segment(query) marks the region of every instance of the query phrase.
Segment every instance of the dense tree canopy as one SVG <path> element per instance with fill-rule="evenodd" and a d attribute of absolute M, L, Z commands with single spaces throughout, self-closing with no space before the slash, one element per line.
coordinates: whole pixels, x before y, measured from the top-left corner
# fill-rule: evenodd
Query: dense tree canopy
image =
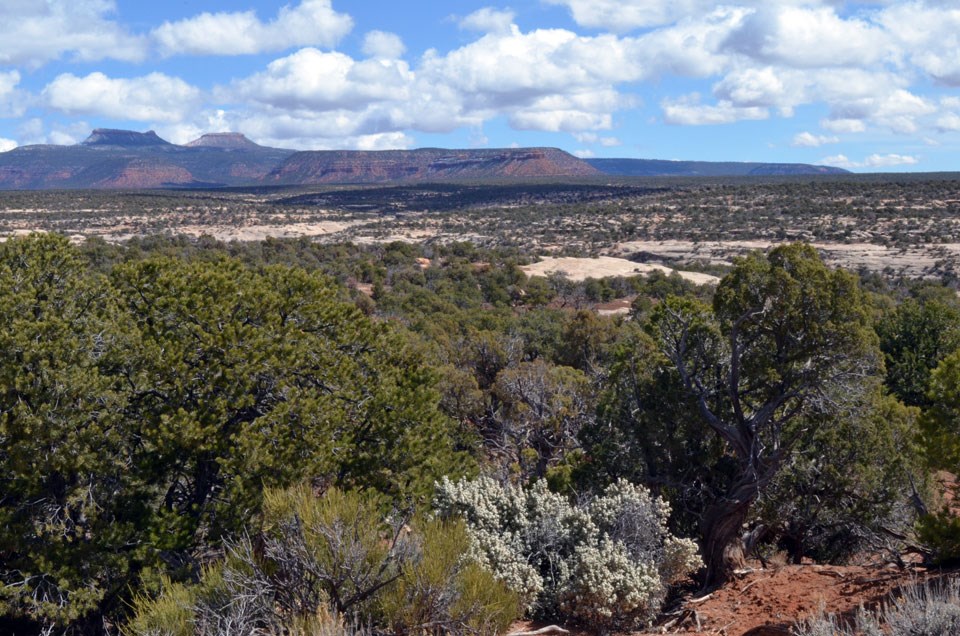
<path fill-rule="evenodd" d="M 258 508 L 263 488 L 314 479 L 341 486 L 373 488 L 397 497 L 424 497 L 440 475 L 463 472 L 465 464 L 454 449 L 448 420 L 439 413 L 434 375 L 406 339 L 383 324 L 372 323 L 323 277 L 292 267 L 251 268 L 227 258 L 188 261 L 157 257 L 115 268 L 109 279 L 88 273 L 74 248 L 58 237 L 41 236 L 6 242 L 0 248 L 0 343 L 4 347 L 0 368 L 0 611 L 52 624 L 73 622 L 108 603 L 144 565 L 164 563 L 175 568 L 191 563 L 194 550 L 219 537 L 240 533 Z"/>

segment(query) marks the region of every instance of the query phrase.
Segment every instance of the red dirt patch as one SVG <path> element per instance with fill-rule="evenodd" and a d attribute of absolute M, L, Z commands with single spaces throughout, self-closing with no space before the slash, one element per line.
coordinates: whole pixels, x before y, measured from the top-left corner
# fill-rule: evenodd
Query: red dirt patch
<path fill-rule="evenodd" d="M 913 581 L 921 572 L 908 573 L 893 567 L 791 565 L 771 570 L 759 570 L 742 575 L 701 602 L 693 603 L 688 599 L 683 608 L 686 612 L 673 630 L 668 628 L 668 633 L 683 634 L 722 634 L 728 636 L 763 636 L 789 633 L 794 622 L 817 613 L 821 607 L 828 613 L 846 614 L 855 612 L 859 606 L 876 606 L 898 587 Z M 699 619 L 700 630 L 696 625 Z"/>
<path fill-rule="evenodd" d="M 927 579 L 931 575 L 923 568 L 904 570 L 891 566 L 857 566 L 789 565 L 778 568 L 752 571 L 738 575 L 734 580 L 706 597 L 688 597 L 645 633 L 664 633 L 682 636 L 706 635 L 725 636 L 788 636 L 795 622 L 814 615 L 822 608 L 825 612 L 852 616 L 861 605 L 869 609 L 875 607 L 900 587 Z M 519 622 L 513 625 L 509 633 L 544 627 L 544 623 Z M 571 636 L 583 636 L 590 634 L 589 630 L 571 628 Z"/>

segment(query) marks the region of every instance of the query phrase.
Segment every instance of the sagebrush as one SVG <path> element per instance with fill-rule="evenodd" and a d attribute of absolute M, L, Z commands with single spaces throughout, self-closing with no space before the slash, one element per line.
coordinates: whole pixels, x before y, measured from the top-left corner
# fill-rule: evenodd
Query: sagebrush
<path fill-rule="evenodd" d="M 622 480 L 610 485 L 600 496 L 575 502 L 549 490 L 543 479 L 528 487 L 501 484 L 487 477 L 473 481 L 444 479 L 439 485 L 434 504 L 440 515 L 464 517 L 472 540 L 472 555 L 525 600 L 528 612 L 535 616 L 561 618 L 600 629 L 630 628 L 642 625 L 657 613 L 670 585 L 702 566 L 694 542 L 674 537 L 667 529 L 670 506 L 641 487 Z"/>

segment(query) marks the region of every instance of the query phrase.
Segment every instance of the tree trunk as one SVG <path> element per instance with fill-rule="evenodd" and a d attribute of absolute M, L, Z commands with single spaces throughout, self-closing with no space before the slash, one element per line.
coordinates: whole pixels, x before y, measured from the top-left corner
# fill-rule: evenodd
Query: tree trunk
<path fill-rule="evenodd" d="M 710 588 L 720 586 L 729 580 L 734 570 L 743 567 L 745 563 L 744 548 L 742 541 L 742 528 L 747 518 L 751 506 L 757 498 L 758 485 L 751 480 L 746 482 L 742 481 L 732 488 L 729 494 L 706 509 L 702 523 L 703 545 L 703 557 L 706 567 L 705 587 Z"/>

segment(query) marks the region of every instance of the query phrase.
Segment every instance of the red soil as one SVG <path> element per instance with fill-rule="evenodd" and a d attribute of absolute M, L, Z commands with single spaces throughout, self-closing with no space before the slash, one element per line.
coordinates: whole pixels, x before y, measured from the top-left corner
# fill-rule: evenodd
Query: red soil
<path fill-rule="evenodd" d="M 742 575 L 701 602 L 685 601 L 679 621 L 666 633 L 683 634 L 721 634 L 727 636 L 767 636 L 790 634 L 793 623 L 816 614 L 821 609 L 828 613 L 853 615 L 859 606 L 875 607 L 899 587 L 911 584 L 926 573 L 917 570 L 909 572 L 893 567 L 790 565 L 777 569 L 756 571 Z"/>
<path fill-rule="evenodd" d="M 705 597 L 688 596 L 660 619 L 647 633 L 665 633 L 683 636 L 703 635 L 732 636 L 784 636 L 790 634 L 793 623 L 815 614 L 822 608 L 825 612 L 853 616 L 859 606 L 870 608 L 877 606 L 899 587 L 911 585 L 928 577 L 928 573 L 922 568 L 904 570 L 891 566 L 849 566 L 790 565 L 766 570 L 759 569 L 742 574 L 722 588 Z M 509 632 L 533 630 L 545 625 L 525 622 L 514 625 Z M 572 636 L 587 636 L 590 630 L 572 628 Z"/>

